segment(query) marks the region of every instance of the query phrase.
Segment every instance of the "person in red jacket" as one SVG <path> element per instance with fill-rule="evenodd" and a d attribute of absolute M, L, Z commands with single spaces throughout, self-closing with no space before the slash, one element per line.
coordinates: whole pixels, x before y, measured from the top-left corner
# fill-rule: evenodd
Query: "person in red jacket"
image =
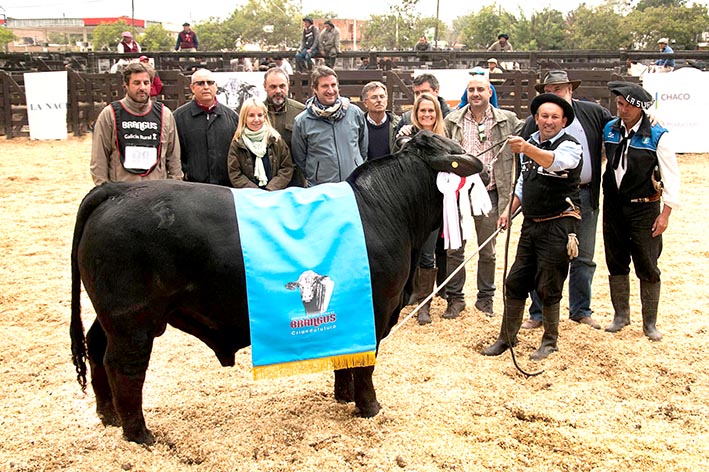
<path fill-rule="evenodd" d="M 198 39 L 196 33 L 192 31 L 189 23 L 185 22 L 183 25 L 183 30 L 178 34 L 175 49 L 177 51 L 192 52 L 196 52 L 198 47 Z"/>
<path fill-rule="evenodd" d="M 161 92 L 163 87 L 163 84 L 156 71 L 155 71 L 149 95 L 151 99 L 156 99 Z M 144 56 L 140 56 L 139 61 L 146 64 L 151 65 L 149 57 L 142 55 Z"/>

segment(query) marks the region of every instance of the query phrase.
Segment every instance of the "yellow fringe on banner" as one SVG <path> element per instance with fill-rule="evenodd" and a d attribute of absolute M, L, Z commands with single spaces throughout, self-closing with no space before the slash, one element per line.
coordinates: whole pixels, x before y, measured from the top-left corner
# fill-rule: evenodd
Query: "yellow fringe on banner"
<path fill-rule="evenodd" d="M 330 370 L 336 370 L 348 368 L 373 366 L 376 362 L 376 351 L 370 351 L 359 353 L 305 360 L 264 366 L 253 366 L 253 380 L 270 379 L 301 374 L 314 373 Z"/>

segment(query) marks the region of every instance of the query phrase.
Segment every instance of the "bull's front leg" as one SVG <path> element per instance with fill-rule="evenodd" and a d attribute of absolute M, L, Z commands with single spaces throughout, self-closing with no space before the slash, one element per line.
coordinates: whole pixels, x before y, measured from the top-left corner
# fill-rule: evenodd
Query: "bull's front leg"
<path fill-rule="evenodd" d="M 152 337 L 143 337 L 142 343 L 137 341 L 141 336 L 137 336 L 131 339 L 120 341 L 110 339 L 107 349 L 104 363 L 113 395 L 114 404 L 122 423 L 124 438 L 130 441 L 143 444 L 153 444 L 155 440 L 153 435 L 147 428 L 143 414 L 142 405 L 142 393 L 145 377 L 149 362 L 153 339 Z"/>
<path fill-rule="evenodd" d="M 381 407 L 377 400 L 372 378 L 374 369 L 374 365 L 367 367 L 352 368 L 354 378 L 354 394 L 356 410 L 356 415 L 367 418 L 375 416 L 379 412 Z"/>

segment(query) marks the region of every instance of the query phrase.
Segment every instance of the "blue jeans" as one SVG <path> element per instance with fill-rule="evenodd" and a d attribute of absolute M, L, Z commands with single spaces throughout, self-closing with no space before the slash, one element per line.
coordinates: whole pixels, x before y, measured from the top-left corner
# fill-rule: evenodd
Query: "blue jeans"
<path fill-rule="evenodd" d="M 596 230 L 599 211 L 591 207 L 591 188 L 584 188 L 580 190 L 582 219 L 579 223 L 577 235 L 579 242 L 579 254 L 577 258 L 573 259 L 570 265 L 569 282 L 569 319 L 576 320 L 591 316 L 592 282 L 597 263 L 593 261 L 596 239 Z M 532 303 L 529 310 L 531 320 L 541 321 L 542 317 L 541 303 L 537 294 L 535 290 L 531 294 Z"/>
<path fill-rule="evenodd" d="M 477 300 L 491 299 L 494 297 L 495 289 L 496 241 L 494 237 L 487 245 L 480 249 L 478 254 L 477 275 Z M 486 240 L 497 230 L 498 210 L 498 195 L 497 190 L 487 191 L 492 204 L 492 208 L 487 216 L 482 215 L 474 217 L 478 246 Z"/>
<path fill-rule="evenodd" d="M 307 49 L 304 48 L 295 54 L 296 63 L 298 71 L 303 72 L 303 71 L 312 69 L 312 64 L 311 60 L 312 56 L 316 55 L 316 51 L 312 51 L 312 55 Z"/>

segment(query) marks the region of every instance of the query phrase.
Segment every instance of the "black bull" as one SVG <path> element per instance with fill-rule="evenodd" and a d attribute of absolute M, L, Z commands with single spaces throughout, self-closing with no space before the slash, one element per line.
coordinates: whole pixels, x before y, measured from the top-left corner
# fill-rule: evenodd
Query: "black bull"
<path fill-rule="evenodd" d="M 232 193 L 224 187 L 163 180 L 141 183 L 110 183 L 95 188 L 84 198 L 78 212 L 72 246 L 72 313 L 70 330 L 73 360 L 82 389 L 86 387 L 86 362 L 88 358 L 98 415 L 104 424 L 122 425 L 125 439 L 141 443 L 153 443 L 153 436 L 146 426 L 142 409 L 142 390 L 154 340 L 170 325 L 198 337 L 212 349 L 223 366 L 234 366 L 236 351 L 250 344 L 248 313 L 243 260 Z M 465 177 L 481 171 L 482 165 L 453 141 L 421 131 L 396 155 L 363 164 L 349 178 L 362 219 L 371 273 L 377 344 L 385 337 L 398 318 L 419 252 L 428 235 L 442 221 L 442 196 L 435 186 L 437 171 L 450 171 Z M 380 410 L 372 380 L 374 366 L 335 371 L 335 399 L 343 402 L 354 401 L 359 415 L 372 418 Z M 81 317 L 80 294 L 81 280 L 98 316 L 85 337 Z"/>

